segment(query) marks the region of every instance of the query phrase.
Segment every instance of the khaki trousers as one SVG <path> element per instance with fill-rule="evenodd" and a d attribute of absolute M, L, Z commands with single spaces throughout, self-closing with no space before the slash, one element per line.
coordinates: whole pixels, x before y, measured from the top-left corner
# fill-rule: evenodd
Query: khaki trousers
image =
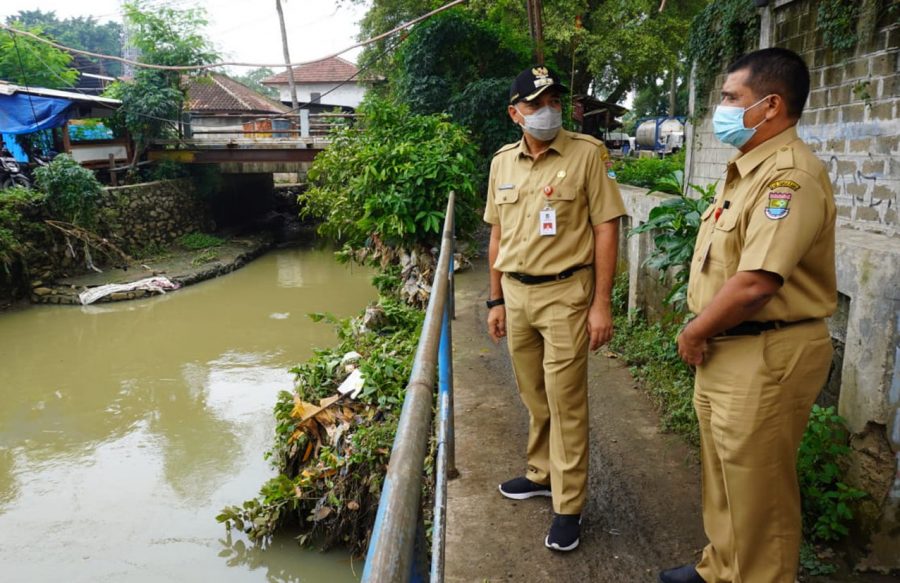
<path fill-rule="evenodd" d="M 707 583 L 794 583 L 798 567 L 801 526 L 800 496 L 796 470 L 796 456 L 812 405 L 826 380 L 832 357 L 832 346 L 827 327 L 823 321 L 817 320 L 749 336 L 722 337 L 710 340 L 706 362 L 697 368 L 694 402 L 700 425 L 702 468 L 702 494 L 704 526 L 709 542 L 697 567 L 699 573 Z"/>
<path fill-rule="evenodd" d="M 585 499 L 588 463 L 588 418 L 587 375 L 588 337 L 586 329 L 587 313 L 593 296 L 594 274 L 591 268 L 578 271 L 568 279 L 536 285 L 525 285 L 505 275 L 502 280 L 506 309 L 508 346 L 520 396 L 530 415 L 526 477 L 533 482 L 551 486 L 554 511 L 559 514 L 581 514 Z"/>

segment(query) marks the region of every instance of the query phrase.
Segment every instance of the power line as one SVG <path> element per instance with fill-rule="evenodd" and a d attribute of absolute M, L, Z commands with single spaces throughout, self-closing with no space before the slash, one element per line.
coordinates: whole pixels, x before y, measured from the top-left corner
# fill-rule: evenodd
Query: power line
<path fill-rule="evenodd" d="M 28 37 L 61 50 L 97 58 L 111 60 L 138 67 L 151 69 L 179 71 L 205 70 L 229 66 L 240 67 L 269 68 L 296 67 L 314 63 L 339 56 L 351 50 L 369 45 L 416 24 L 448 9 L 463 3 L 468 0 L 452 0 L 452 1 L 419 17 L 402 24 L 391 30 L 366 40 L 359 42 L 333 54 L 314 60 L 287 64 L 283 63 L 250 63 L 225 61 L 202 65 L 184 66 L 159 65 L 140 62 L 115 56 L 101 54 L 69 47 L 41 37 L 30 32 L 17 29 L 5 24 L 0 24 L 0 28 L 4 29 L 10 32 Z"/>

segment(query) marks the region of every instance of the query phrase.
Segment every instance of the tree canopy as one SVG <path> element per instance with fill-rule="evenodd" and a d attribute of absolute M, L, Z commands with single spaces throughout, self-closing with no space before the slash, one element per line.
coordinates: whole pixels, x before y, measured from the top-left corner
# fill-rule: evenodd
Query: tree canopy
<path fill-rule="evenodd" d="M 48 45 L 27 37 L 11 34 L 0 34 L 0 78 L 21 85 L 30 85 L 51 88 L 70 88 L 78 77 L 78 72 L 69 66 L 73 58 L 68 54 Z M 19 29 L 24 29 L 39 36 L 46 36 L 40 27 L 26 27 L 23 23 L 13 22 L 12 25 Z"/>
<path fill-rule="evenodd" d="M 6 23 L 12 26 L 15 22 L 29 29 L 39 27 L 46 36 L 64 45 L 74 48 L 104 54 L 122 56 L 123 29 L 121 24 L 111 21 L 101 24 L 93 17 L 72 17 L 62 20 L 58 19 L 54 11 L 45 12 L 38 10 L 20 10 L 17 14 L 7 17 Z M 114 76 L 121 75 L 121 66 L 118 62 L 97 60 L 98 67 L 102 73 Z"/>
<path fill-rule="evenodd" d="M 686 42 L 692 19 L 708 4 L 710 0 L 686 0 L 668 3 L 661 12 L 659 0 L 543 0 L 544 53 L 546 62 L 564 74 L 574 93 L 592 94 L 607 101 L 620 102 L 627 92 L 647 86 L 656 86 L 658 80 L 670 79 L 673 74 L 680 83 L 687 77 L 686 56 Z M 500 26 L 507 44 L 525 43 L 530 46 L 525 0 L 471 0 L 465 8 L 454 8 L 453 12 L 466 11 L 486 24 Z M 433 0 L 373 0 L 369 11 L 361 23 L 361 37 L 367 37 L 387 31 L 401 23 L 426 13 L 443 3 Z M 372 48 L 362 59 L 380 50 Z M 515 74 L 514 68 L 510 68 L 508 74 Z M 671 83 L 665 82 L 667 92 Z M 347 0 L 358 3 L 364 0 Z"/>

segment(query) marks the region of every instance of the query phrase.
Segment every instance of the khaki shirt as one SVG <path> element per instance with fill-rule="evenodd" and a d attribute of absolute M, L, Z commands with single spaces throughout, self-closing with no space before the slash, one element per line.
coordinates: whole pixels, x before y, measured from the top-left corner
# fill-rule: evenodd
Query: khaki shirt
<path fill-rule="evenodd" d="M 608 177 L 606 165 L 602 159 L 601 142 L 590 136 L 561 130 L 544 154 L 535 162 L 529 154 L 524 140 L 502 147 L 492 159 L 484 221 L 501 227 L 500 248 L 494 268 L 502 272 L 517 272 L 532 275 L 555 275 L 574 266 L 593 264 L 594 240 L 592 227 L 626 214 L 617 183 Z M 540 235 L 539 212 L 548 205 L 556 211 L 556 235 Z"/>
<path fill-rule="evenodd" d="M 752 319 L 756 321 L 796 321 L 830 316 L 836 308 L 835 244 L 835 208 L 831 183 L 824 165 L 798 137 L 795 128 L 791 127 L 744 154 L 735 157 L 728 164 L 725 182 L 718 188 L 715 200 L 703 214 L 690 270 L 688 305 L 691 311 L 698 314 L 707 307 L 726 281 L 738 271 L 762 270 L 780 275 L 785 283 L 775 295 Z"/>

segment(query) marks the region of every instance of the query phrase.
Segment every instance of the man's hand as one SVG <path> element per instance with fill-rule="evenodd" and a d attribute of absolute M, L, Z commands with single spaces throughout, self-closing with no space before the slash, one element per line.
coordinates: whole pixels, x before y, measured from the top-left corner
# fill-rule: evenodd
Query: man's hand
<path fill-rule="evenodd" d="M 610 305 L 592 304 L 588 313 L 587 326 L 587 330 L 589 337 L 589 350 L 594 351 L 598 349 L 612 338 L 613 330 L 613 322 Z"/>
<path fill-rule="evenodd" d="M 683 361 L 690 365 L 697 366 L 703 363 L 707 349 L 707 340 L 704 338 L 699 338 L 693 335 L 689 325 L 680 333 L 677 339 L 678 352 Z"/>
<path fill-rule="evenodd" d="M 505 306 L 499 305 L 489 309 L 487 321 L 488 333 L 492 340 L 497 344 L 500 340 L 500 339 L 506 336 L 506 317 Z"/>

